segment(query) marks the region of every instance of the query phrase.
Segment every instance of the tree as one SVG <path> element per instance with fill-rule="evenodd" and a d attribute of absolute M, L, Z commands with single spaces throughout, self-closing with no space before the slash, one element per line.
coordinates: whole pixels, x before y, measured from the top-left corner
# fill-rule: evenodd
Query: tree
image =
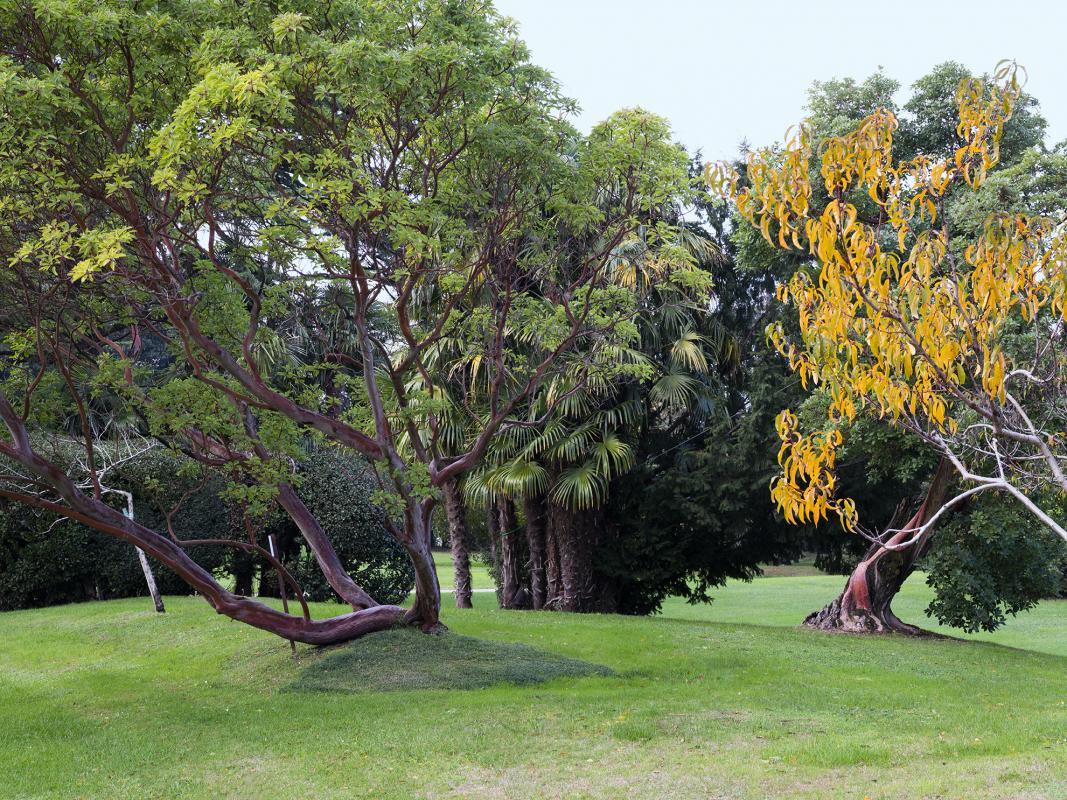
<path fill-rule="evenodd" d="M 602 350 L 612 368 L 600 363 L 591 370 L 578 360 L 529 401 L 522 417 L 492 444 L 483 465 L 468 481 L 470 493 L 499 511 L 500 535 L 496 549 L 503 607 L 548 606 L 566 611 L 618 611 L 622 583 L 601 570 L 597 555 L 617 538 L 617 529 L 605 512 L 612 480 L 634 467 L 633 443 L 642 429 L 679 427 L 692 409 L 697 417 L 706 412 L 715 366 L 730 357 L 730 341 L 708 316 L 710 264 L 722 261 L 718 247 L 697 227 L 680 224 L 680 208 L 691 198 L 680 194 L 645 220 L 640 233 L 615 251 L 611 271 L 618 284 L 633 295 L 638 312 L 634 319 L 636 336 L 618 337 Z M 671 265 L 676 259 L 696 265 L 700 279 L 681 285 L 671 279 Z M 505 535 L 505 531 L 519 532 L 511 505 L 522 502 L 526 537 Z"/>
<path fill-rule="evenodd" d="M 686 183 L 684 154 L 670 143 L 665 123 L 642 111 L 621 112 L 582 138 L 562 120 L 569 108 L 546 73 L 532 65 L 509 24 L 477 2 L 295 3 L 280 15 L 270 3 L 179 0 L 151 10 L 100 0 L 88 3 L 12 4 L 0 11 L 3 50 L 0 106 L 0 251 L 11 265 L 5 290 L 21 304 L 4 325 L 17 342 L 0 410 L 8 435 L 0 449 L 19 474 L 4 496 L 70 517 L 139 546 L 189 581 L 220 613 L 288 638 L 311 643 L 336 642 L 405 621 L 431 631 L 439 627 L 440 592 L 430 550 L 430 521 L 439 488 L 473 468 L 508 417 L 581 341 L 586 361 L 601 357 L 596 343 L 625 333 L 634 312 L 632 298 L 611 281 L 605 268 L 615 248 L 633 234 L 636 217 Z M 33 445 L 39 374 L 90 369 L 138 408 L 156 436 L 230 478 L 232 496 L 256 512 L 276 501 L 296 523 L 333 588 L 354 612 L 322 621 L 288 615 L 227 590 L 189 557 L 180 543 L 118 514 L 101 502 L 97 488 L 85 493 Z M 415 566 L 416 596 L 411 610 L 379 604 L 346 573 L 320 523 L 301 501 L 290 465 L 308 439 L 346 448 L 377 468 L 394 535 Z M 476 343 L 493 368 L 483 425 L 462 453 L 442 453 L 433 408 L 438 383 L 425 367 L 426 354 L 457 330 Z M 324 362 L 294 370 L 264 358 L 278 343 L 272 324 L 297 317 L 316 335 L 337 318 L 354 330 L 357 353 L 325 353 Z M 135 363 L 142 329 L 162 339 L 185 371 L 160 386 L 141 380 Z M 530 349 L 526 360 L 505 370 L 504 331 L 520 331 Z M 431 291 L 440 296 L 433 316 L 414 317 L 416 299 Z M 671 279 L 691 284 L 694 272 L 680 261 Z M 247 551 L 283 566 L 251 541 Z"/>
<path fill-rule="evenodd" d="M 827 140 L 821 147 L 821 172 L 829 200 L 821 213 L 812 213 L 811 130 L 803 126 L 780 152 L 760 151 L 749 156 L 745 188 L 738 173 L 726 165 L 708 166 L 708 182 L 735 199 L 739 213 L 782 250 L 806 251 L 818 269 L 798 271 L 779 292 L 799 310 L 800 342 L 789 339 L 778 325 L 768 333 L 804 383 L 816 383 L 830 398 L 825 429 L 803 434 L 793 413 L 785 411 L 778 417 L 781 473 L 771 493 L 787 520 L 816 523 L 833 515 L 871 541 L 873 554 L 863 560 L 840 599 L 808 621 L 821 627 L 855 630 L 908 630 L 888 610 L 904 560 L 914 562 L 947 512 L 975 495 L 996 490 L 1014 497 L 1043 524 L 1067 540 L 1067 530 L 1034 500 L 1045 492 L 1065 493 L 1063 413 L 1058 404 L 1067 370 L 1063 357 L 1067 241 L 1062 222 L 1049 217 L 1006 213 L 988 218 L 973 242 L 960 247 L 946 219 L 946 195 L 958 185 L 979 188 L 998 159 L 1001 134 L 1022 92 L 1014 65 L 1000 66 L 993 84 L 969 77 L 958 88 L 960 144 L 945 158 L 922 155 L 895 163 L 892 153 L 896 116 L 881 108 L 850 133 Z M 835 460 L 844 427 L 861 413 L 874 413 L 929 443 L 943 459 L 918 512 L 878 536 L 860 527 L 854 502 L 837 494 Z M 949 498 L 951 477 L 961 479 L 964 488 Z"/>

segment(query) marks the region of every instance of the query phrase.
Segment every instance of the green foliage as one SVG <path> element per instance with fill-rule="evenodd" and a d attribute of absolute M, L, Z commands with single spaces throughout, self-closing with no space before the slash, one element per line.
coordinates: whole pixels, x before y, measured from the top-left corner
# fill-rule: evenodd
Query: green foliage
<path fill-rule="evenodd" d="M 1067 565 L 1067 545 L 1052 532 L 1034 524 L 1029 515 L 1008 497 L 983 496 L 967 511 L 953 517 L 932 540 L 931 549 L 924 560 L 928 583 L 936 593 L 926 612 L 944 625 L 950 625 L 970 632 L 995 630 L 1011 616 L 1030 609 L 1042 599 L 1061 593 Z"/>
<path fill-rule="evenodd" d="M 653 451 L 653 456 L 613 483 L 608 511 L 620 534 L 597 551 L 597 567 L 620 583 L 620 611 L 640 614 L 658 611 L 667 596 L 681 596 L 692 602 L 711 602 L 710 590 L 723 585 L 728 578 L 747 580 L 760 573 L 759 564 L 775 563 L 799 556 L 802 540 L 776 517 L 772 505 L 765 500 L 768 482 L 774 471 L 773 428 L 766 428 L 767 419 L 774 417 L 777 399 L 754 394 L 749 412 L 735 420 L 713 420 L 697 443 L 680 440 L 680 435 L 645 435 L 642 446 Z M 761 386 L 755 381 L 751 388 L 758 392 Z"/>
<path fill-rule="evenodd" d="M 592 663 L 562 656 L 526 645 L 480 639 L 453 633 L 429 636 L 410 630 L 394 630 L 373 635 L 365 640 L 333 652 L 301 671 L 290 688 L 305 691 L 344 692 L 372 692 L 428 689 L 453 691 L 485 688 L 502 684 L 521 686 L 542 683 L 556 679 L 612 675 L 612 669 Z"/>

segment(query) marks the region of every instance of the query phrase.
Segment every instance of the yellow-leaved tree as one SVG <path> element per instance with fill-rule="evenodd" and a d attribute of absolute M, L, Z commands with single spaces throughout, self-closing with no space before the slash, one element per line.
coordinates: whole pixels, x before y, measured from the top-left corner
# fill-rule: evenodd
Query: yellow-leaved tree
<path fill-rule="evenodd" d="M 1037 520 L 1067 540 L 1064 522 L 1051 511 L 1067 491 L 1065 315 L 1067 311 L 1067 227 L 1064 219 L 1003 212 L 985 220 L 979 236 L 956 242 L 946 215 L 946 197 L 962 185 L 975 191 L 998 161 L 1001 133 L 1022 93 L 1019 68 L 1006 62 L 999 65 L 992 81 L 970 78 L 959 86 L 959 146 L 949 158 L 893 161 L 894 114 L 882 109 L 868 116 L 853 132 L 824 141 L 816 152 L 810 129 L 802 124 L 781 148 L 751 152 L 743 175 L 728 164 L 709 164 L 705 176 L 711 189 L 733 200 L 740 216 L 759 229 L 772 246 L 807 253 L 811 264 L 778 287 L 779 298 L 795 305 L 799 316 L 800 340 L 788 337 L 779 322 L 767 334 L 807 387 L 826 394 L 828 416 L 818 430 L 803 430 L 797 416 L 786 409 L 777 419 L 781 473 L 772 483 L 771 495 L 787 521 L 817 523 L 832 517 L 873 542 L 839 598 L 807 621 L 819 628 L 852 630 L 916 630 L 895 618 L 888 605 L 902 580 L 902 562 L 914 563 L 943 515 L 976 494 L 994 491 L 1013 495 Z M 836 492 L 835 457 L 851 422 L 860 414 L 873 414 L 922 438 L 941 454 L 941 462 L 921 507 L 909 519 L 877 534 L 862 527 L 854 502 Z M 826 192 L 826 204 L 812 202 L 815 190 Z M 822 181 L 812 180 L 817 165 Z"/>

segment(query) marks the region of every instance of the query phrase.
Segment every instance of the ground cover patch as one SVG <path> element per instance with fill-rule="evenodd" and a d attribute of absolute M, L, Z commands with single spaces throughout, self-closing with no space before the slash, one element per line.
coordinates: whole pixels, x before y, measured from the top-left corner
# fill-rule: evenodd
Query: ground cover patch
<path fill-rule="evenodd" d="M 397 629 L 372 635 L 358 642 L 339 647 L 303 669 L 289 688 L 304 691 L 371 692 L 422 689 L 457 690 L 479 689 L 502 684 L 521 686 L 547 682 L 557 678 L 611 675 L 612 670 L 604 666 L 555 654 L 529 645 L 488 640 L 452 633 L 430 636 L 408 629 Z"/>

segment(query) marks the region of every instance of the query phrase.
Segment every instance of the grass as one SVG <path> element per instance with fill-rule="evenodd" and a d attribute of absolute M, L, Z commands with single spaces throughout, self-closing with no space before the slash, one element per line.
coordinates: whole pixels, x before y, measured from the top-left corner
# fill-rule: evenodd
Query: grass
<path fill-rule="evenodd" d="M 0 614 L 0 796 L 7 798 L 586 798 L 1064 798 L 1067 784 L 1067 602 L 1050 602 L 1010 623 L 1003 632 L 967 640 L 846 637 L 796 629 L 797 620 L 839 590 L 841 578 L 773 577 L 727 587 L 709 609 L 671 601 L 660 617 L 647 619 L 494 611 L 492 595 L 476 595 L 474 611 L 447 610 L 445 620 L 457 634 L 530 647 L 565 658 L 606 665 L 614 674 L 556 678 L 529 687 L 503 684 L 473 690 L 403 689 L 386 692 L 291 691 L 339 653 L 380 648 L 371 638 L 344 650 L 316 651 L 302 646 L 295 661 L 282 641 L 220 618 L 195 598 L 168 598 L 168 614 L 156 616 L 142 599 Z M 905 619 L 918 620 L 929 591 L 920 583 L 906 587 L 899 609 Z M 316 615 L 336 608 L 316 605 Z"/>
<path fill-rule="evenodd" d="M 342 647 L 301 671 L 291 688 L 298 690 L 366 692 L 419 689 L 464 690 L 484 688 L 500 684 L 529 685 L 546 682 L 557 678 L 612 674 L 610 669 L 580 660 L 567 658 L 527 645 L 486 640 L 451 633 L 427 637 L 416 631 L 399 629 L 388 631 L 360 642 Z"/>
<path fill-rule="evenodd" d="M 434 551 L 433 556 L 443 590 L 450 591 L 453 585 L 453 568 L 450 553 L 446 551 Z M 472 557 L 471 568 L 472 588 L 476 590 L 481 589 L 494 589 L 494 584 L 489 574 L 487 566 L 476 557 Z"/>

